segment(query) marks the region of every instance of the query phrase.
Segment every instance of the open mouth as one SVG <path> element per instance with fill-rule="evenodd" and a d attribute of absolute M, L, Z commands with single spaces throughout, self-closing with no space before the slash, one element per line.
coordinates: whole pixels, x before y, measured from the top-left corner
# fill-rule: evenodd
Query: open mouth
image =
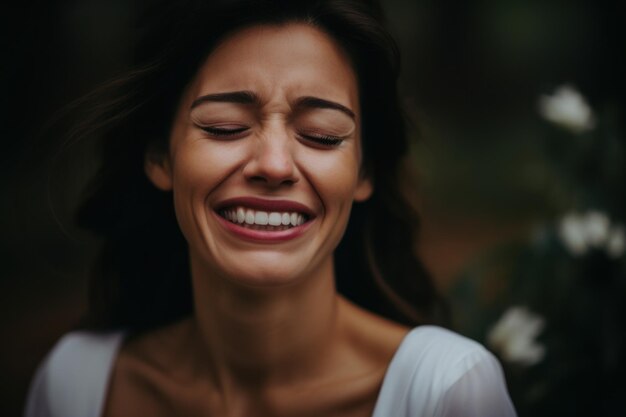
<path fill-rule="evenodd" d="M 301 225 L 305 223 L 310 219 L 308 215 L 304 213 L 292 211 L 291 212 L 267 211 L 257 210 L 241 206 L 224 208 L 218 211 L 219 215 L 232 223 L 242 227 L 254 230 L 273 231 L 281 231 L 290 229 Z"/>

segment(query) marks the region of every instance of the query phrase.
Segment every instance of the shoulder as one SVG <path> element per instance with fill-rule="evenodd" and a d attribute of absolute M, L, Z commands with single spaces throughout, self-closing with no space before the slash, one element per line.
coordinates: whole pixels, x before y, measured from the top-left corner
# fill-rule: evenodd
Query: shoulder
<path fill-rule="evenodd" d="M 406 336 L 389 366 L 380 395 L 380 401 L 404 405 L 406 409 L 406 415 L 415 416 L 479 415 L 488 416 L 492 415 L 509 416 L 512 409 L 501 368 L 495 357 L 479 343 L 451 331 L 435 326 L 421 326 L 413 330 Z M 471 410 L 474 405 L 484 402 L 486 396 L 495 396 L 498 404 L 492 406 L 493 410 Z M 460 402 L 468 409 L 458 414 L 449 414 L 449 408 Z"/>
<path fill-rule="evenodd" d="M 58 366 L 64 367 L 66 372 L 69 370 L 78 370 L 81 366 L 74 365 L 85 360 L 96 361 L 89 364 L 108 364 L 111 358 L 117 350 L 123 338 L 123 332 L 109 332 L 105 333 L 81 331 L 75 331 L 67 334 L 60 339 L 53 348 L 46 359 L 48 367 L 52 369 Z"/>
<path fill-rule="evenodd" d="M 427 381 L 430 386 L 443 392 L 474 367 L 487 363 L 497 363 L 493 355 L 477 342 L 446 329 L 435 326 L 421 326 L 409 332 L 398 349 L 388 369 L 390 376 L 397 375 L 420 385 Z"/>
<path fill-rule="evenodd" d="M 396 355 L 398 361 L 409 363 L 414 370 L 419 369 L 421 373 L 430 372 L 437 375 L 441 383 L 451 384 L 473 367 L 482 362 L 497 362 L 490 352 L 477 342 L 454 332 L 437 326 L 421 326 L 412 330 L 406 337 Z"/>
<path fill-rule="evenodd" d="M 81 331 L 70 333 L 61 338 L 53 348 L 40 366 L 32 382 L 26 406 L 26 417 L 61 416 L 99 416 L 113 362 L 124 336 L 122 332 L 99 333 Z"/>

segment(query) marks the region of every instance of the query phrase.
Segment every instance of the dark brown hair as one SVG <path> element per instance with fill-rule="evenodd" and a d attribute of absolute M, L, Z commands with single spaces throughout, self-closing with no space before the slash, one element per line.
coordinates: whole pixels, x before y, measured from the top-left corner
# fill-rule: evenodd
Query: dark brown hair
<path fill-rule="evenodd" d="M 146 152 L 167 152 L 171 122 L 182 92 L 208 54 L 227 34 L 251 25 L 299 22 L 313 25 L 330 35 L 350 57 L 359 81 L 365 173 L 373 179 L 374 193 L 368 201 L 354 206 L 346 233 L 335 253 L 335 262 L 338 290 L 360 305 L 394 320 L 408 324 L 442 322 L 446 310 L 427 272 L 416 256 L 414 245 L 419 217 L 403 191 L 407 175 L 403 166 L 408 149 L 406 128 L 397 93 L 399 56 L 396 44 L 383 26 L 380 8 L 374 1 L 341 0 L 287 1 L 270 0 L 178 1 L 158 3 L 146 17 L 148 22 L 137 46 L 135 69 L 105 86 L 84 101 L 99 104 L 90 108 L 89 114 L 75 131 L 79 138 L 96 136 L 102 147 L 102 166 L 87 188 L 87 194 L 77 213 L 78 224 L 102 237 L 103 247 L 92 278 L 89 310 L 83 325 L 97 329 L 120 328 L 140 330 L 162 325 L 190 314 L 193 310 L 187 247 L 175 219 L 171 193 L 160 192 L 148 181 L 143 171 Z"/>

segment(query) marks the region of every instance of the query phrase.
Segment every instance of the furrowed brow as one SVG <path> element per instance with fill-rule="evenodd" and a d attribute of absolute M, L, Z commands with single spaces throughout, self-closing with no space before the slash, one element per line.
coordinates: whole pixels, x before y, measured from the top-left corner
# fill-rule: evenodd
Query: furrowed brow
<path fill-rule="evenodd" d="M 233 92 L 229 92 L 210 94 L 199 97 L 195 99 L 191 105 L 191 109 L 192 109 L 204 103 L 211 102 L 231 103 L 248 104 L 253 104 L 258 102 L 258 97 L 253 92 L 249 91 L 235 91 Z"/>
<path fill-rule="evenodd" d="M 341 104 L 328 100 L 316 97 L 307 96 L 301 98 L 297 101 L 296 105 L 300 107 L 314 108 L 327 109 L 331 109 L 340 111 L 349 116 L 350 118 L 355 119 L 355 115 L 353 111 L 347 107 Z"/>

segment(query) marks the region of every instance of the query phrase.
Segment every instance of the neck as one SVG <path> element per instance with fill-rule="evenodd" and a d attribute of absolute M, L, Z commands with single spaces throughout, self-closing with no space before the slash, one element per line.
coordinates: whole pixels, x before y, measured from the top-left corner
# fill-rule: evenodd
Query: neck
<path fill-rule="evenodd" d="M 198 336 L 201 355 L 220 385 L 230 381 L 240 385 L 257 386 L 271 384 L 285 384 L 293 382 L 298 378 L 305 378 L 321 370 L 323 361 L 333 341 L 337 341 L 338 309 L 338 298 L 334 284 L 332 258 L 327 261 L 313 276 L 305 277 L 297 282 L 277 288 L 249 288 L 215 276 L 203 270 L 201 263 L 191 260 L 194 291 L 195 325 Z"/>

